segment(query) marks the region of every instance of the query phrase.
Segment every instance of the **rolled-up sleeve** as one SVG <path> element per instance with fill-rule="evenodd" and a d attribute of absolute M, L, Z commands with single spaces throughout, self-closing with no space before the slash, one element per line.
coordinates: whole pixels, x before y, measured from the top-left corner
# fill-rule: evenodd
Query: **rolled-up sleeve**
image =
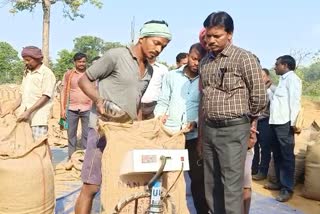
<path fill-rule="evenodd" d="M 267 95 L 265 85 L 263 81 L 262 74 L 262 69 L 258 61 L 254 55 L 247 52 L 243 58 L 242 65 L 243 73 L 243 77 L 248 89 L 249 93 L 249 99 L 250 113 L 254 116 L 258 116 L 263 109 L 264 109 L 267 104 Z"/>
<path fill-rule="evenodd" d="M 100 80 L 105 78 L 111 74 L 114 69 L 116 65 L 117 59 L 118 54 L 113 54 L 114 49 L 110 49 L 112 50 L 107 51 L 100 59 L 91 66 L 90 66 L 86 72 L 87 75 L 90 80 L 93 81 Z"/>
<path fill-rule="evenodd" d="M 170 73 L 167 73 L 163 78 L 162 84 L 161 91 L 157 104 L 154 111 L 155 116 L 161 116 L 167 113 L 167 112 L 169 105 L 171 93 L 170 80 Z"/>
<path fill-rule="evenodd" d="M 51 98 L 53 96 L 55 88 L 56 80 L 56 78 L 54 74 L 49 70 L 48 70 L 44 72 L 43 80 L 41 88 L 42 92 L 42 95 L 45 95 Z"/>
<path fill-rule="evenodd" d="M 301 106 L 300 104 L 302 92 L 302 84 L 300 79 L 296 78 L 292 78 L 290 81 L 289 85 L 288 83 L 289 100 L 290 116 L 291 126 L 293 126 L 296 124 L 296 120 L 300 110 Z"/>

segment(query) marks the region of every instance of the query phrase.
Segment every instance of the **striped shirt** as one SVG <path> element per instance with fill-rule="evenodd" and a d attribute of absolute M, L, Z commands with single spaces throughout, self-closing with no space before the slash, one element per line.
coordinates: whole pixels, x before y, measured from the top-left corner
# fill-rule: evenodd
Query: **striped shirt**
<path fill-rule="evenodd" d="M 266 105 L 267 101 L 266 89 L 262 77 L 261 67 L 256 58 L 253 54 L 245 50 L 231 44 L 215 57 L 211 52 L 204 57 L 200 64 L 200 71 L 203 95 L 202 106 L 205 118 L 212 120 L 219 120 L 232 119 L 248 115 L 258 116 Z"/>

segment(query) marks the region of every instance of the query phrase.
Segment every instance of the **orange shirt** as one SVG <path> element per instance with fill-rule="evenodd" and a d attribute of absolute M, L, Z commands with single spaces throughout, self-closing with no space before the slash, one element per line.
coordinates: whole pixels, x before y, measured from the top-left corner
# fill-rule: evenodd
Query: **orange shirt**
<path fill-rule="evenodd" d="M 71 77 L 70 87 L 69 98 L 69 103 L 68 110 L 77 111 L 81 111 L 81 112 L 90 110 L 92 106 L 92 102 L 90 98 L 86 95 L 83 92 L 78 85 L 78 82 L 81 77 L 85 74 L 83 71 L 83 73 L 75 71 L 73 75 L 66 75 L 73 70 L 67 71 L 63 79 L 63 86 L 65 91 L 68 83 L 68 79 L 67 81 L 66 76 Z"/>

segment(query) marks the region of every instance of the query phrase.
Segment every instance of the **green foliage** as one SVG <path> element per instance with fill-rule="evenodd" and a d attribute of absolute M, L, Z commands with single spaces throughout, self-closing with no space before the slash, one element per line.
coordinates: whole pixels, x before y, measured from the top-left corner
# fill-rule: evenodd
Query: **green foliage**
<path fill-rule="evenodd" d="M 312 64 L 307 68 L 306 68 L 304 72 L 304 76 L 306 81 L 313 81 L 319 79 L 320 79 L 320 59 L 319 62 L 316 62 Z"/>
<path fill-rule="evenodd" d="M 98 37 L 92 36 L 83 36 L 73 39 L 74 43 L 74 47 L 73 52 L 81 52 L 86 54 L 88 58 L 88 62 L 91 63 L 91 62 L 94 57 L 103 55 L 106 51 L 112 48 L 121 47 L 125 46 L 118 42 L 106 42 L 102 39 Z"/>
<path fill-rule="evenodd" d="M 276 74 L 274 69 L 269 69 L 270 75 L 270 77 L 274 85 L 277 85 L 279 81 L 279 78 Z"/>
<path fill-rule="evenodd" d="M 315 97 L 320 97 L 320 79 L 317 80 L 312 82 L 304 81 L 303 82 L 303 95 L 305 95 Z"/>
<path fill-rule="evenodd" d="M 125 46 L 118 42 L 106 42 L 102 39 L 98 37 L 92 36 L 82 36 L 74 39 L 74 47 L 72 51 L 67 51 L 69 50 L 64 49 L 58 52 L 58 58 L 56 62 L 53 67 L 53 70 L 57 78 L 58 79 L 62 79 L 63 76 L 66 71 L 74 67 L 73 61 L 73 57 L 76 52 L 81 52 L 86 54 L 88 58 L 87 60 L 88 64 L 89 67 L 94 57 L 103 55 L 106 51 L 112 48 L 121 47 Z"/>
<path fill-rule="evenodd" d="M 104 45 L 103 51 L 102 53 L 106 52 L 108 50 L 114 48 L 122 47 L 126 46 L 118 42 L 105 42 Z"/>
<path fill-rule="evenodd" d="M 74 42 L 74 47 L 73 51 L 76 52 L 81 52 L 87 55 L 88 59 L 86 60 L 89 62 L 91 62 L 94 57 L 97 56 L 101 55 L 104 49 L 104 40 L 100 38 L 93 36 L 83 36 L 76 38 L 72 41 Z"/>
<path fill-rule="evenodd" d="M 51 0 L 51 5 L 57 3 L 62 3 L 63 5 L 63 16 L 73 20 L 78 17 L 84 18 L 84 14 L 80 13 L 80 7 L 85 4 L 89 3 L 100 9 L 103 5 L 102 1 L 98 0 Z M 31 12 L 35 9 L 38 4 L 43 4 L 43 0 L 10 0 L 10 1 L 12 5 L 12 9 L 9 11 L 12 13 L 16 13 L 18 12 L 27 10 L 27 11 Z"/>
<path fill-rule="evenodd" d="M 62 79 L 65 72 L 70 69 L 74 67 L 73 60 L 74 52 L 71 52 L 65 49 L 62 50 L 58 52 L 58 57 L 59 57 L 53 67 L 53 71 L 55 74 L 57 79 L 60 80 Z"/>
<path fill-rule="evenodd" d="M 23 72 L 24 67 L 23 63 L 18 56 L 18 53 L 9 43 L 5 42 L 0 42 L 0 84 L 7 83 L 17 83 L 21 81 L 22 77 L 22 70 Z"/>

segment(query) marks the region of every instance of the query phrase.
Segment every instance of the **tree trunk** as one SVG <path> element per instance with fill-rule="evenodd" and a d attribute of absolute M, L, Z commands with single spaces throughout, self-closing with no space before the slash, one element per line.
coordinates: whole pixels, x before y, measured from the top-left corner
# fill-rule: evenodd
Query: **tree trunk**
<path fill-rule="evenodd" d="M 49 66 L 49 41 L 50 23 L 50 14 L 51 4 L 50 0 L 42 0 L 43 16 L 43 23 L 42 42 L 42 51 L 44 56 L 43 61 L 43 63 L 47 66 Z"/>

